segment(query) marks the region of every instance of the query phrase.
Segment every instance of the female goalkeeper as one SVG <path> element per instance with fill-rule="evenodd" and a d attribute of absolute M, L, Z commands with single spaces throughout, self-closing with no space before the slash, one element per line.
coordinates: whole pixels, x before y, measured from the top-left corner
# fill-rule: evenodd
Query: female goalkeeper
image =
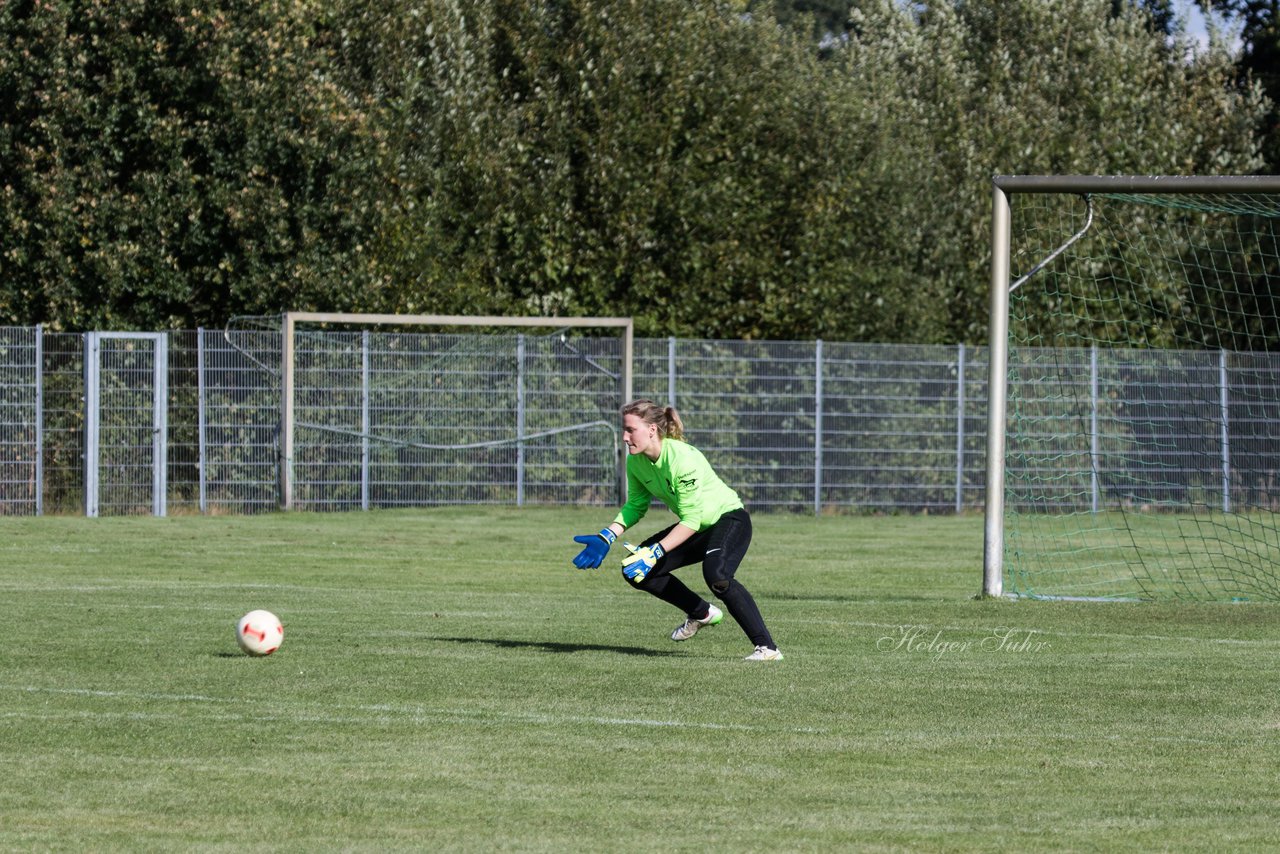
<path fill-rule="evenodd" d="M 782 659 L 751 594 L 734 576 L 748 549 L 752 532 L 751 520 L 738 495 L 717 476 L 701 452 L 683 440 L 683 424 L 675 408 L 660 406 L 649 400 L 637 400 L 622 407 L 623 441 L 627 448 L 628 499 L 614 520 L 598 534 L 573 537 L 584 546 L 573 562 L 580 569 L 599 567 L 616 538 L 646 515 L 653 497 L 663 502 L 680 521 L 645 539 L 639 548 L 627 543 L 621 572 L 629 583 L 680 609 L 688 617 L 671 635 L 673 641 L 689 640 L 702 628 L 720 623 L 724 613 L 695 593 L 672 574 L 674 570 L 701 561 L 704 580 L 756 647 L 746 661 L 768 661 Z"/>

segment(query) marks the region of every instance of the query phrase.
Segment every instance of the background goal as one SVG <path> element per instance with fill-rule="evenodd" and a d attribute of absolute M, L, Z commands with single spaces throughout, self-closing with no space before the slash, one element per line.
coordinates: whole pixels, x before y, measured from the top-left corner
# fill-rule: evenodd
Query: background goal
<path fill-rule="evenodd" d="M 984 594 L 1032 596 L 1069 598 L 1231 600 L 1280 598 L 1280 481 L 1280 178 L 1062 177 L 997 177 L 994 191 L 989 424 Z"/>
<path fill-rule="evenodd" d="M 601 484 L 620 484 L 621 456 L 616 424 L 618 408 L 632 395 L 633 326 L 630 318 L 499 317 L 291 312 L 274 319 L 282 339 L 278 355 L 246 353 L 264 370 L 278 377 L 280 392 L 280 496 L 283 509 L 332 509 L 484 503 L 503 498 L 519 506 L 527 502 L 592 503 Z M 229 342 L 271 319 L 239 319 L 227 333 Z"/>

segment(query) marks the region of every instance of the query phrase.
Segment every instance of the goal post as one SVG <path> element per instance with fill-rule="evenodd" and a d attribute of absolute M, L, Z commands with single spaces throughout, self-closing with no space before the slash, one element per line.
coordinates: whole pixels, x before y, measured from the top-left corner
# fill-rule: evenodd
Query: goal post
<path fill-rule="evenodd" d="M 280 501 L 282 509 L 289 510 L 297 506 L 295 474 L 298 394 L 298 337 L 300 325 L 341 326 L 367 329 L 383 327 L 526 329 L 612 329 L 621 334 L 621 348 L 616 375 L 617 393 L 623 402 L 630 400 L 633 392 L 634 324 L 630 317 L 525 317 L 308 312 L 286 312 L 281 318 L 280 414 Z M 428 444 L 420 442 L 400 442 L 400 446 L 412 446 L 419 449 L 438 450 L 517 443 L 520 447 L 528 440 L 601 424 L 596 422 L 530 432 L 524 423 L 517 423 L 515 436 L 505 440 L 468 444 Z M 367 447 L 369 437 L 367 422 L 369 404 L 366 397 L 364 404 L 365 427 L 360 429 Z M 617 483 L 624 483 L 623 460 L 615 456 Z M 588 357 L 581 357 L 614 380 L 616 374 L 603 368 Z M 369 370 L 366 356 L 364 371 L 366 384 Z"/>
<path fill-rule="evenodd" d="M 1269 496 L 1280 462 L 1280 176 L 1039 176 L 997 176 L 993 182 L 990 284 L 986 492 L 982 595 L 1011 595 L 1053 598 L 1235 600 L 1280 598 L 1280 503 Z"/>

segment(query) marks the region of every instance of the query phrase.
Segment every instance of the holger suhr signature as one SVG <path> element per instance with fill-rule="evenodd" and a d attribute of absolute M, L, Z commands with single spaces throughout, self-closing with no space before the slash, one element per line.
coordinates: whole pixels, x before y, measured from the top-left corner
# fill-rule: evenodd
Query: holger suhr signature
<path fill-rule="evenodd" d="M 928 656 L 937 661 L 949 654 L 976 652 L 1022 654 L 1044 652 L 1051 649 L 1051 643 L 1041 638 L 1038 630 L 997 627 L 988 634 L 980 638 L 957 639 L 944 637 L 944 631 L 920 624 L 906 624 L 897 627 L 895 631 L 876 640 L 876 649 L 885 652 L 905 652 Z"/>

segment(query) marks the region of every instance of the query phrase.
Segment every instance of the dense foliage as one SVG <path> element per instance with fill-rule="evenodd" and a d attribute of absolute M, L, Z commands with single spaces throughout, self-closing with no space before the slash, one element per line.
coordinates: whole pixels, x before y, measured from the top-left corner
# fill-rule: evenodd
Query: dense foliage
<path fill-rule="evenodd" d="M 378 227 L 378 212 L 367 196 L 376 178 L 376 126 L 338 85 L 332 56 L 323 43 L 324 21 L 290 2 L 187 3 L 144 0 L 0 4 L 0 228 L 3 238 L 0 321 L 43 322 L 72 329 L 136 324 L 145 327 L 221 323 L 232 314 L 311 304 L 338 307 L 359 305 L 375 264 L 363 244 Z"/>
<path fill-rule="evenodd" d="M 1256 82 L 1271 102 L 1262 119 L 1259 129 L 1263 139 L 1263 151 L 1267 164 L 1274 170 L 1280 166 L 1280 109 L 1277 105 L 1280 100 L 1280 0 L 1198 0 L 1198 5 L 1207 10 L 1223 14 L 1238 26 L 1243 49 L 1238 62 L 1238 73 L 1242 83 Z"/>
<path fill-rule="evenodd" d="M 701 0 L 558 0 L 516 4 L 486 0 L 355 2 L 348 0 L 67 0 L 0 4 L 0 323 L 47 323 L 65 328 L 221 326 L 230 316 L 294 309 L 636 316 L 640 334 L 939 342 L 983 340 L 991 175 L 1036 172 L 1218 174 L 1256 171 L 1268 103 L 1223 46 L 1193 52 L 1182 36 L 1153 25 L 1152 4 L 1089 0 L 984 0 L 906 7 L 895 0 L 779 4 Z"/>

